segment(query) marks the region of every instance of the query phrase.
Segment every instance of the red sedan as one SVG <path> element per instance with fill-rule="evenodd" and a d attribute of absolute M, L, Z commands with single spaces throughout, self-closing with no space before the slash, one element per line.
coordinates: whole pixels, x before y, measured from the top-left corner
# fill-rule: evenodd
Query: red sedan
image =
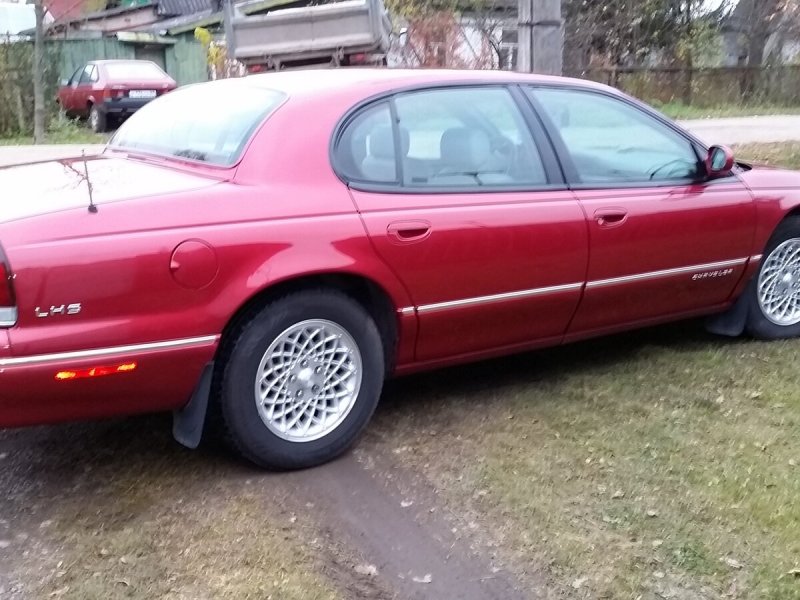
<path fill-rule="evenodd" d="M 64 81 L 58 91 L 57 101 L 67 116 L 86 118 L 92 130 L 96 132 L 104 132 L 111 125 L 116 125 L 155 98 L 176 88 L 176 82 L 153 62 L 141 60 L 98 60 L 80 66 L 69 79 Z"/>
<path fill-rule="evenodd" d="M 332 459 L 355 441 L 375 410 L 385 377 L 495 356 L 698 315 L 713 315 L 708 326 L 719 333 L 782 339 L 800 334 L 800 174 L 737 163 L 725 147 L 708 147 L 648 107 L 610 88 L 575 80 L 489 72 L 343 70 L 270 74 L 185 87 L 145 106 L 118 131 L 101 157 L 35 164 L 0 170 L 4 200 L 0 207 L 0 426 L 18 426 L 173 409 L 175 438 L 194 448 L 207 421 L 221 428 L 235 449 L 252 462 L 274 468 L 304 467 Z"/>

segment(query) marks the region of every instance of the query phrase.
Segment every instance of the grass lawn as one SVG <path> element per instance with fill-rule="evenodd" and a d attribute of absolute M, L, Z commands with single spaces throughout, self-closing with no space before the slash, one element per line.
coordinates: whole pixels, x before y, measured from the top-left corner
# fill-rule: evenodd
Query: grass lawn
<path fill-rule="evenodd" d="M 781 166 L 796 169 L 800 169 L 800 142 L 791 142 L 787 143 L 763 144 L 747 144 L 738 146 L 734 148 L 737 158 L 744 160 L 750 160 L 758 163 L 776 166 Z"/>
<path fill-rule="evenodd" d="M 706 334 L 698 321 L 662 327 L 393 382 L 372 434 L 435 484 L 448 502 L 494 535 L 492 541 L 523 572 L 533 569 L 567 597 L 633 599 L 763 598 L 773 600 L 800 599 L 800 372 L 797 367 L 800 340 L 769 343 L 721 338 Z M 763 162 L 800 168 L 800 144 L 753 144 L 737 148 L 737 156 Z"/>
<path fill-rule="evenodd" d="M 752 105 L 754 106 L 725 105 L 713 107 L 703 107 L 689 106 L 679 103 L 670 103 L 661 105 L 655 105 L 661 112 L 673 119 L 697 119 L 751 116 L 774 115 L 800 114 L 800 106 Z"/>
<path fill-rule="evenodd" d="M 545 578 L 571 598 L 800 598 L 800 406 L 799 341 L 768 343 L 722 339 L 705 334 L 698 322 L 649 330 L 395 382 L 389 391 L 388 406 L 380 412 L 374 433 L 441 489 L 442 496 L 486 530 L 494 532 L 495 542 L 521 570 L 545 567 Z"/>

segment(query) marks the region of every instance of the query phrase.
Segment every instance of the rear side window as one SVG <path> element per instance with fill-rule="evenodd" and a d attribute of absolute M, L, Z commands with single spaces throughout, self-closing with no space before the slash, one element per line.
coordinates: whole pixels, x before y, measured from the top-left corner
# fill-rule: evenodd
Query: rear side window
<path fill-rule="evenodd" d="M 505 88 L 488 86 L 424 90 L 399 94 L 393 99 L 398 123 L 393 127 L 391 105 L 386 101 L 367 107 L 350 120 L 343 130 L 336 147 L 336 163 L 340 174 L 350 181 L 386 184 L 392 183 L 415 188 L 460 188 L 538 186 L 548 183 L 543 163 L 532 136 L 514 100 Z"/>
<path fill-rule="evenodd" d="M 154 63 L 146 61 L 112 62 L 104 64 L 104 68 L 107 78 L 115 81 L 138 80 L 163 80 L 168 76 Z"/>
<path fill-rule="evenodd" d="M 337 147 L 337 160 L 341 174 L 349 180 L 378 183 L 397 183 L 396 155 L 390 108 L 388 102 L 383 102 L 367 108 L 353 118 L 343 132 Z"/>

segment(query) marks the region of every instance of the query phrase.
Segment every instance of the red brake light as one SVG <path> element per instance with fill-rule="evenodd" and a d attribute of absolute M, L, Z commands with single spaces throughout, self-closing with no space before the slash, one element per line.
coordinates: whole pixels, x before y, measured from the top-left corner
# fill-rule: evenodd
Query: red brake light
<path fill-rule="evenodd" d="M 17 311 L 13 282 L 13 273 L 9 263 L 1 247 L 0 248 L 0 327 L 13 327 L 16 323 L 18 314 Z"/>

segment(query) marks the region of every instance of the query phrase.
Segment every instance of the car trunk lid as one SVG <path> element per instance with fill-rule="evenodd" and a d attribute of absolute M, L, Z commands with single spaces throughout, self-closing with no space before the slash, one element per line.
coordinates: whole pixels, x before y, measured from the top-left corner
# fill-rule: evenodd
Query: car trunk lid
<path fill-rule="evenodd" d="M 34 163 L 4 168 L 0 168 L 0 188 L 4 191 L 0 206 L 0 224 L 44 214 L 84 207 L 88 209 L 91 203 L 100 208 L 104 204 L 144 197 L 202 189 L 229 178 L 229 172 L 221 171 L 218 178 L 177 168 L 109 155 L 84 159 L 78 158 Z"/>

